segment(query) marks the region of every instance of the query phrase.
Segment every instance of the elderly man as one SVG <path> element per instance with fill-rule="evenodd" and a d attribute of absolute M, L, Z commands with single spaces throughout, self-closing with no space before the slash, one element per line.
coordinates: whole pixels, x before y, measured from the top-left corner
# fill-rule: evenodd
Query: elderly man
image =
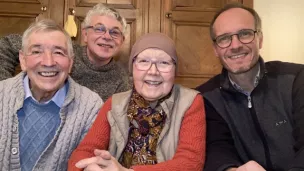
<path fill-rule="evenodd" d="M 84 87 L 76 83 L 73 79 L 69 77 L 73 62 L 73 52 L 71 39 L 67 33 L 53 21 L 49 20 L 44 20 L 32 24 L 24 33 L 22 39 L 22 47 L 19 53 L 20 64 L 23 71 L 14 77 L 0 82 L 0 96 L 1 100 L 0 107 L 0 170 L 16 170 L 29 171 L 34 170 L 41 171 L 66 170 L 69 156 L 87 132 L 91 125 L 103 102 L 99 95 Z"/>
<path fill-rule="evenodd" d="M 96 5 L 90 10 L 88 12 L 83 23 L 82 33 L 86 46 L 82 46 L 74 44 L 74 50 L 75 56 L 73 68 L 70 76 L 78 83 L 87 87 L 101 96 L 104 101 L 113 94 L 130 89 L 129 77 L 126 71 L 117 63 L 112 59 L 121 49 L 124 40 L 124 35 L 127 25 L 125 20 L 116 10 L 107 7 L 100 3 Z M 0 39 L 0 59 L 2 67 L 0 69 L 0 79 L 2 80 L 14 76 L 15 68 L 19 63 L 18 56 L 18 52 L 21 47 L 21 35 L 9 35 Z"/>
<path fill-rule="evenodd" d="M 211 23 L 210 28 L 211 37 L 214 43 L 214 49 L 223 66 L 223 72 L 197 88 L 203 94 L 205 101 L 207 124 L 207 159 L 204 171 L 258 171 L 262 170 L 273 171 L 304 171 L 304 140 L 304 65 L 273 61 L 264 63 L 259 53 L 263 43 L 263 37 L 260 17 L 255 10 L 244 6 L 240 4 L 229 4 L 217 13 Z"/>

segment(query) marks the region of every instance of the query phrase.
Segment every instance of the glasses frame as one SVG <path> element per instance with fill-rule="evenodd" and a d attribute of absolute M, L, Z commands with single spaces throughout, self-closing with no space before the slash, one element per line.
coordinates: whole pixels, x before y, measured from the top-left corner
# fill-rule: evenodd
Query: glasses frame
<path fill-rule="evenodd" d="M 236 35 L 240 43 L 241 42 L 243 44 L 248 44 L 252 42 L 255 38 L 255 34 L 261 31 L 258 30 L 248 29 L 243 29 L 241 30 L 236 33 L 228 35 L 226 36 L 229 36 L 230 40 L 230 43 L 226 46 L 221 46 L 217 43 L 217 39 L 222 36 L 224 35 L 217 36 L 217 37 L 213 39 L 213 41 L 218 47 L 223 48 L 221 49 L 227 48 L 231 45 L 232 41 L 232 37 L 235 35 Z M 240 40 L 240 33 L 243 31 L 252 31 L 253 33 L 253 37 L 251 41 L 247 42 L 244 43 L 244 42 Z"/>
<path fill-rule="evenodd" d="M 120 35 L 120 37 L 113 37 L 111 33 L 112 32 L 110 31 L 114 29 L 109 29 L 105 26 L 103 25 L 97 25 L 95 26 L 88 26 L 84 28 L 89 29 L 93 29 L 94 33 L 102 35 L 106 34 L 107 30 L 108 31 L 110 36 L 111 36 L 112 39 L 116 39 L 123 38 L 123 33 L 118 29 L 115 30 L 119 31 Z M 98 30 L 94 28 L 102 26 L 105 28 L 105 32 L 104 33 L 100 32 L 95 31 Z"/>
<path fill-rule="evenodd" d="M 143 71 L 148 71 L 152 66 L 154 64 L 157 70 L 162 73 L 167 73 L 171 72 L 171 71 L 174 65 L 175 67 L 176 63 L 174 60 L 170 61 L 170 62 L 173 64 L 169 66 L 171 66 L 170 70 L 169 70 L 166 72 L 159 70 L 158 66 L 157 68 L 157 63 L 161 61 L 153 61 L 149 60 L 151 61 L 150 65 L 146 70 L 140 69 L 138 67 L 138 63 L 135 61 L 139 58 L 135 57 L 133 60 L 133 63 L 135 63 L 135 66 L 138 70 Z"/>

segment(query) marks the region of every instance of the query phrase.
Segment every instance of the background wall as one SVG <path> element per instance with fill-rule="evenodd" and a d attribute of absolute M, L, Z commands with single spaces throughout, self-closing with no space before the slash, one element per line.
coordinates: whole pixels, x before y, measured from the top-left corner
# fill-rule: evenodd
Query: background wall
<path fill-rule="evenodd" d="M 262 19 L 262 26 L 264 38 L 262 47 L 261 54 L 265 61 L 274 60 L 278 60 L 290 62 L 300 63 L 304 64 L 304 1 L 302 0 L 254 0 L 254 8 L 259 14 Z"/>

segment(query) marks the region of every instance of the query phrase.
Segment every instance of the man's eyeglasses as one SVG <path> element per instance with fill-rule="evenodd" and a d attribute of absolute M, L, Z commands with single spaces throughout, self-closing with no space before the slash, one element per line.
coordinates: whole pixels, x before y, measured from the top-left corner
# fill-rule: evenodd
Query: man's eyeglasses
<path fill-rule="evenodd" d="M 217 37 L 213 40 L 216 44 L 218 46 L 221 48 L 226 48 L 230 46 L 232 42 L 232 36 L 236 35 L 238 39 L 241 43 L 246 44 L 250 43 L 254 40 L 255 36 L 255 33 L 260 32 L 250 29 L 244 29 L 234 34 L 227 34 L 221 35 Z"/>
<path fill-rule="evenodd" d="M 95 26 L 88 26 L 85 28 L 89 29 L 90 29 L 90 28 L 94 30 L 94 32 L 98 34 L 102 34 L 102 35 L 106 33 L 107 31 L 107 29 L 110 35 L 113 39 L 117 39 L 122 37 L 123 36 L 122 32 L 118 29 L 117 28 L 109 29 L 106 28 L 104 25 L 97 25 Z"/>
<path fill-rule="evenodd" d="M 175 64 L 175 62 L 173 61 L 159 60 L 161 61 L 153 61 L 149 59 L 136 58 L 132 61 L 134 62 L 137 69 L 143 71 L 149 70 L 151 68 L 152 64 L 155 64 L 159 72 L 161 72 L 165 73 L 170 72 Z"/>

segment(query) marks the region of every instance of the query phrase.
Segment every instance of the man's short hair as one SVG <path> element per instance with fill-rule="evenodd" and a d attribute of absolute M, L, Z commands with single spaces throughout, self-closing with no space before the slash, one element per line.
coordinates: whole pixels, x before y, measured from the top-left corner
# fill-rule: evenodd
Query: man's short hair
<path fill-rule="evenodd" d="M 209 26 L 210 31 L 210 35 L 212 40 L 214 40 L 216 35 L 215 34 L 213 28 L 215 21 L 219 16 L 221 14 L 224 12 L 229 10 L 230 9 L 236 8 L 240 8 L 245 10 L 252 14 L 254 18 L 255 22 L 255 27 L 256 31 L 261 31 L 262 29 L 262 24 L 261 19 L 257 12 L 254 9 L 247 7 L 240 3 L 230 3 L 226 5 L 216 13 L 210 24 L 210 28 Z"/>

